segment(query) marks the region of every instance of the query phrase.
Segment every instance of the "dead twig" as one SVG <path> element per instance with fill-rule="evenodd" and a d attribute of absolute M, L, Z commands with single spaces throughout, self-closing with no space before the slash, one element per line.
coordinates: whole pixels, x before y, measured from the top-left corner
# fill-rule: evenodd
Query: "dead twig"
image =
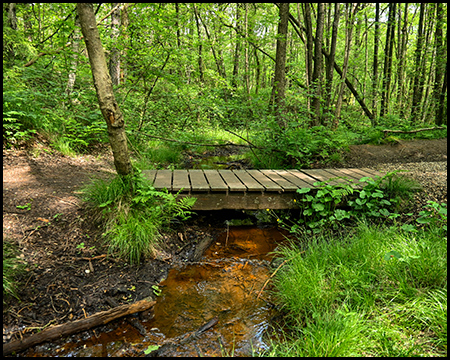
<path fill-rule="evenodd" d="M 109 255 L 107 254 L 103 254 L 101 255 L 95 256 L 90 258 L 88 257 L 77 257 L 73 259 L 75 260 L 86 260 L 88 261 L 95 260 L 107 257 Z"/>
<path fill-rule="evenodd" d="M 261 295 L 262 292 L 265 288 L 269 282 L 275 275 L 281 267 L 289 261 L 293 259 L 297 256 L 305 252 L 306 251 L 303 251 L 297 254 L 293 257 L 289 259 L 284 260 L 276 269 L 266 281 L 263 286 L 259 292 L 257 296 L 257 301 Z"/>

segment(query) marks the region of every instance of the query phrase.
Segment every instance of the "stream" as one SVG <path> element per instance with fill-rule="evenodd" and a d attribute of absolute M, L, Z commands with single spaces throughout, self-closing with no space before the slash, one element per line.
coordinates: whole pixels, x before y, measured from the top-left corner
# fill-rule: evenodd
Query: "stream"
<path fill-rule="evenodd" d="M 94 336 L 67 342 L 60 346 L 49 349 L 43 344 L 29 350 L 26 356 L 104 357 L 133 356 L 167 356 L 174 357 L 221 356 L 252 356 L 268 349 L 268 339 L 274 331 L 270 322 L 278 315 L 269 298 L 270 292 L 265 291 L 258 295 L 273 270 L 270 265 L 273 255 L 271 254 L 279 244 L 286 242 L 287 234 L 274 227 L 242 226 L 228 226 L 212 243 L 205 251 L 200 261 L 171 269 L 166 277 L 153 292 L 157 295 L 157 302 L 152 311 L 139 314 L 139 322 L 145 330 L 140 332 L 125 319 L 118 320 L 112 331 L 103 331 Z M 228 156 L 205 157 L 193 163 L 193 168 L 228 168 L 244 158 L 240 155 L 232 157 Z M 203 332 L 196 333 L 204 324 L 215 324 Z"/>
<path fill-rule="evenodd" d="M 110 332 L 102 332 L 97 336 L 66 343 L 49 351 L 44 351 L 44 345 L 38 346 L 26 356 L 61 356 L 76 357 L 87 356 L 91 357 L 106 356 L 144 356 L 144 351 L 156 350 L 149 355 L 166 356 L 244 356 L 255 355 L 268 348 L 267 338 L 272 332 L 271 321 L 277 314 L 270 302 L 270 293 L 265 290 L 257 300 L 258 294 L 271 273 L 270 262 L 273 257 L 270 253 L 281 243 L 287 241 L 285 235 L 278 229 L 253 226 L 227 226 L 226 230 L 217 237 L 198 262 L 171 269 L 166 278 L 159 284 L 157 302 L 152 312 L 140 314 L 139 319 L 146 332 L 145 337 L 125 319 L 118 320 L 119 326 Z M 197 336 L 192 336 L 196 331 L 211 320 L 215 324 Z"/>

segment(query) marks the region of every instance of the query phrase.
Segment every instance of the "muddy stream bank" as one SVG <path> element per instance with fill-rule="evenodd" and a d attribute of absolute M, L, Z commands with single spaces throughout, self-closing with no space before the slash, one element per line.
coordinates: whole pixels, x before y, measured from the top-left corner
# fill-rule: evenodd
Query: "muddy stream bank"
<path fill-rule="evenodd" d="M 152 311 L 141 313 L 135 318 L 141 326 L 133 326 L 129 318 L 122 319 L 109 326 L 109 331 L 95 332 L 98 336 L 68 338 L 66 342 L 56 346 L 41 345 L 28 350 L 24 356 L 162 356 L 246 356 L 258 353 L 267 348 L 268 338 L 272 332 L 271 321 L 278 315 L 270 300 L 270 293 L 265 290 L 258 299 L 258 294 L 271 273 L 272 252 L 280 244 L 286 241 L 286 236 L 279 229 L 253 226 L 225 226 L 224 231 L 203 248 L 199 247 L 202 252 L 195 262 L 188 262 L 172 268 L 158 286 L 151 287 L 157 302 Z"/>

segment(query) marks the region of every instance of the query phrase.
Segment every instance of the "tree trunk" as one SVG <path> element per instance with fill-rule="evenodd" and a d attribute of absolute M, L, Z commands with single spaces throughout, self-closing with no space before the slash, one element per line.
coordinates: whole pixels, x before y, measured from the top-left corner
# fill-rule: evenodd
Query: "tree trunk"
<path fill-rule="evenodd" d="M 4 2 L 3 7 L 4 13 L 6 10 L 7 16 L 7 26 L 16 32 L 17 28 L 16 3 L 5 3 Z M 9 41 L 4 39 L 3 44 L 3 51 L 6 55 L 6 59 L 13 65 L 14 64 L 15 52 L 13 44 Z"/>
<path fill-rule="evenodd" d="M 120 76 L 122 84 L 125 84 L 127 80 L 128 70 L 128 58 L 127 54 L 128 50 L 128 40 L 129 38 L 128 33 L 129 21 L 128 8 L 131 4 L 127 3 L 123 5 L 121 13 L 122 16 L 121 21 L 121 31 L 122 29 L 124 48 L 123 47 L 122 57 L 123 61 L 121 63 L 121 76 Z"/>
<path fill-rule="evenodd" d="M 65 92 L 69 98 L 69 101 L 72 102 L 70 98 L 76 80 L 76 76 L 78 61 L 78 57 L 80 38 L 80 28 L 79 19 L 76 19 L 75 23 L 75 27 L 72 36 L 72 58 L 70 61 L 70 66 L 69 70 L 67 86 L 66 87 Z"/>
<path fill-rule="evenodd" d="M 248 42 L 245 42 L 244 53 L 244 59 L 245 71 L 244 72 L 245 86 L 248 99 L 250 99 L 250 86 L 249 65 L 248 43 Z M 245 8 L 244 27 L 244 32 L 247 39 L 248 37 L 248 3 L 244 3 Z"/>
<path fill-rule="evenodd" d="M 285 98 L 285 77 L 286 55 L 287 34 L 289 14 L 289 3 L 279 3 L 279 14 L 280 18 L 278 26 L 278 30 L 276 52 L 276 59 L 274 80 L 273 85 L 270 103 L 271 107 L 275 107 L 275 114 L 280 128 L 285 128 L 287 125 L 284 119 L 282 118 Z"/>
<path fill-rule="evenodd" d="M 132 174 L 132 168 L 128 151 L 127 140 L 124 128 L 124 119 L 114 95 L 112 82 L 108 70 L 104 52 L 97 27 L 93 10 L 92 4 L 88 3 L 77 3 L 77 9 L 80 20 L 80 24 L 88 52 L 91 69 L 99 103 L 100 109 L 106 121 L 110 143 L 114 158 L 114 162 L 117 173 L 121 176 Z"/>
<path fill-rule="evenodd" d="M 308 3 L 303 3 L 303 14 L 305 26 L 306 38 L 305 58 L 306 64 L 306 86 L 308 90 L 308 95 L 306 100 L 307 102 L 307 108 L 309 112 L 311 105 L 311 88 L 312 84 L 313 62 L 313 39 L 312 26 L 310 4 Z"/>
<path fill-rule="evenodd" d="M 258 55 L 258 52 L 256 48 L 254 48 L 254 53 L 256 64 L 255 84 L 255 94 L 258 95 L 259 88 L 260 84 L 260 81 L 261 67 Z"/>
<path fill-rule="evenodd" d="M 383 77 L 382 96 L 381 103 L 380 116 L 385 116 L 389 111 L 390 89 L 391 80 L 392 72 L 392 63 L 394 40 L 396 3 L 389 3 L 389 11 L 388 24 L 386 34 L 385 59 L 384 64 Z"/>
<path fill-rule="evenodd" d="M 179 50 L 181 47 L 181 38 L 180 34 L 179 19 L 179 3 L 175 3 L 176 17 L 176 22 L 175 24 L 176 28 L 177 42 L 177 46 Z"/>
<path fill-rule="evenodd" d="M 314 68 L 312 78 L 313 93 L 312 108 L 315 114 L 315 117 L 312 122 L 312 126 L 316 126 L 320 124 L 321 112 L 321 98 L 322 90 L 321 92 L 322 83 L 321 79 L 323 70 L 323 65 L 322 44 L 323 40 L 324 20 L 324 3 L 318 3 L 317 17 L 316 26 L 316 32 L 314 50 Z"/>
<path fill-rule="evenodd" d="M 448 124 L 447 123 L 447 116 L 444 116 L 444 109 L 446 106 L 445 98 L 445 94 L 447 89 L 447 64 L 446 62 L 444 77 L 442 88 L 439 99 L 436 117 L 435 121 L 436 125 Z"/>
<path fill-rule="evenodd" d="M 442 80 L 444 75 L 446 63 L 445 61 L 446 57 L 445 50 L 446 52 L 445 46 L 443 46 L 443 18 L 444 12 L 443 8 L 442 3 L 436 3 L 436 19 L 435 42 L 436 63 L 435 72 L 435 76 L 433 89 L 433 93 L 435 113 L 435 121 L 436 125 L 441 125 L 440 121 L 443 119 L 438 119 L 439 107 L 439 103 L 442 85 Z"/>
<path fill-rule="evenodd" d="M 194 13 L 196 22 L 198 39 L 198 62 L 199 70 L 200 82 L 203 83 L 204 81 L 203 64 L 202 51 L 201 32 L 198 15 L 198 11 L 195 4 L 193 4 Z"/>
<path fill-rule="evenodd" d="M 415 123 L 417 121 L 420 110 L 420 106 L 422 98 L 423 82 L 424 74 L 421 73 L 422 53 L 423 42 L 424 34 L 423 28 L 424 22 L 425 4 L 421 2 L 420 6 L 419 25 L 417 37 L 416 53 L 415 62 L 413 92 L 411 115 L 411 123 Z"/>
<path fill-rule="evenodd" d="M 237 80 L 239 71 L 240 45 L 240 40 L 238 36 L 236 36 L 235 41 L 236 39 L 236 44 L 235 49 L 233 65 L 233 70 L 231 82 L 233 89 L 237 89 Z M 240 16 L 239 3 L 236 3 L 236 30 L 238 34 L 241 30 L 241 23 Z"/>
<path fill-rule="evenodd" d="M 116 86 L 119 85 L 120 79 L 120 54 L 118 49 L 116 45 L 118 41 L 119 34 L 120 18 L 120 9 L 118 8 L 112 12 L 111 17 L 111 39 L 113 45 L 111 49 L 111 55 L 110 59 L 109 68 L 112 84 Z M 118 3 L 112 3 L 113 8 L 120 4 Z"/>
<path fill-rule="evenodd" d="M 16 7 L 16 3 L 9 3 L 7 15 L 7 22 L 10 28 L 14 30 L 16 30 L 18 29 L 17 24 Z"/>
<path fill-rule="evenodd" d="M 338 92 L 338 96 L 336 104 L 335 117 L 333 127 L 336 128 L 341 114 L 342 101 L 345 82 L 347 75 L 349 57 L 350 53 L 351 43 L 352 38 L 353 22 L 354 18 L 357 11 L 358 4 L 346 3 L 347 10 L 346 21 L 346 39 L 343 68 L 341 77 L 341 81 Z"/>
<path fill-rule="evenodd" d="M 374 42 L 374 52 L 373 67 L 373 71 L 372 98 L 373 96 L 372 102 L 372 106 L 373 110 L 374 118 L 372 122 L 372 126 L 376 126 L 376 120 L 378 112 L 378 58 L 379 26 L 380 4 L 376 3 L 375 21 Z"/>
<path fill-rule="evenodd" d="M 400 117 L 404 118 L 404 98 L 403 100 L 405 89 L 405 80 L 404 76 L 405 70 L 407 35 L 408 11 L 408 3 L 405 4 L 403 19 L 403 23 L 401 29 L 401 34 L 398 43 L 399 50 L 398 52 L 399 56 L 398 57 L 399 61 L 397 75 L 397 104 L 399 111 Z"/>
<path fill-rule="evenodd" d="M 325 92 L 324 96 L 325 100 L 324 117 L 322 122 L 325 123 L 329 121 L 329 117 L 331 114 L 331 95 L 333 79 L 334 69 L 335 55 L 336 51 L 337 35 L 339 22 L 340 12 L 340 4 L 335 2 L 334 18 L 332 28 L 331 43 L 329 56 L 326 62 L 326 77 Z"/>

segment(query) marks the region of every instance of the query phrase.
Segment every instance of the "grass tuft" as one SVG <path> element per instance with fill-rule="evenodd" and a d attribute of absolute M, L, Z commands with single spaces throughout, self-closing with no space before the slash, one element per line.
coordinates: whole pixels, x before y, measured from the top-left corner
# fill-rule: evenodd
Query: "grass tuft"
<path fill-rule="evenodd" d="M 173 218 L 178 217 L 185 219 L 189 217 L 191 208 L 196 199 L 191 198 L 183 198 L 177 202 L 176 196 L 165 191 L 158 191 L 154 189 L 142 174 L 138 174 L 126 177 L 117 176 L 107 181 L 100 179 L 95 179 L 86 185 L 82 191 L 82 198 L 88 202 L 96 217 L 103 220 L 106 230 L 104 234 L 110 253 L 114 253 L 134 264 L 139 264 L 142 257 L 154 255 L 160 234 L 160 230 L 170 222 Z"/>
<path fill-rule="evenodd" d="M 420 231 L 413 233 L 403 232 L 397 228 L 383 228 L 361 224 L 355 233 L 342 238 L 324 235 L 313 240 L 302 239 L 304 245 L 300 247 L 294 243 L 279 250 L 280 255 L 289 260 L 274 279 L 276 301 L 288 315 L 289 323 L 293 324 L 288 333 L 293 332 L 293 336 L 286 335 L 287 341 L 274 343 L 271 352 L 266 355 L 277 356 L 405 356 L 441 355 L 446 352 L 447 340 L 446 314 L 447 310 L 447 239 L 439 231 Z"/>

